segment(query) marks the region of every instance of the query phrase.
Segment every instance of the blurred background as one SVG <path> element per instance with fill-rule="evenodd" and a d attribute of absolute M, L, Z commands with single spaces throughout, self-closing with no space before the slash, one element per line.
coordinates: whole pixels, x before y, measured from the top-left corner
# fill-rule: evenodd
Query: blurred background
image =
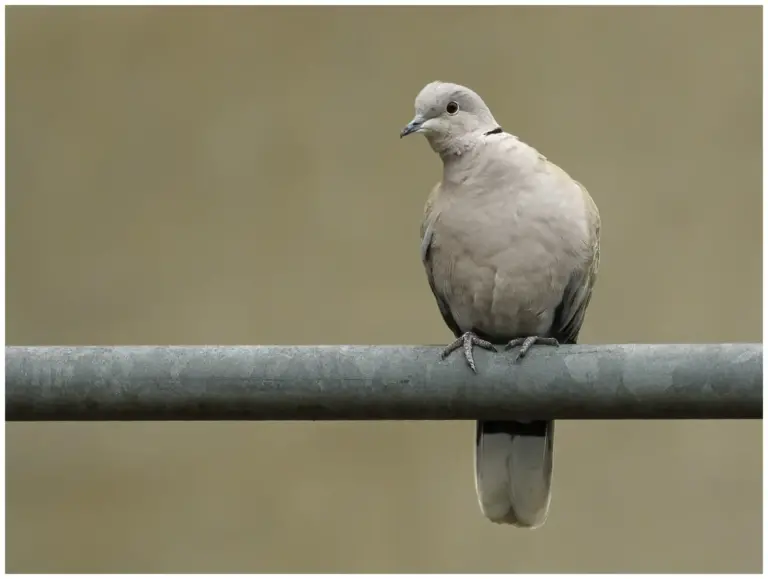
<path fill-rule="evenodd" d="M 419 258 L 419 225 L 425 197 L 440 175 L 440 162 L 421 137 L 399 141 L 398 132 L 413 115 L 413 99 L 425 83 L 437 79 L 467 84 L 482 95 L 504 128 L 532 144 L 589 188 L 602 213 L 602 269 L 580 341 L 585 343 L 761 341 L 761 7 L 538 7 L 184 7 L 12 7 L 6 9 L 7 133 L 7 339 L 9 344 L 442 344 L 451 338 L 432 299 Z M 558 425 L 553 503 L 547 525 L 531 533 L 485 521 L 476 502 L 473 474 L 473 422 L 421 423 L 127 423 L 7 424 L 7 568 L 8 572 L 757 572 L 762 568 L 762 446 L 760 421 L 570 422 Z"/>

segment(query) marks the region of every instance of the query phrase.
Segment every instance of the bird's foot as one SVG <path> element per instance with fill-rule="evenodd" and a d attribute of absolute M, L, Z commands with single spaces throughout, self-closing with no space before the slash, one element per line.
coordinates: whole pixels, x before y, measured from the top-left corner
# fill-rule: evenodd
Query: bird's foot
<path fill-rule="evenodd" d="M 520 349 L 514 361 L 515 363 L 523 358 L 534 344 L 556 346 L 556 347 L 560 345 L 557 339 L 549 337 L 533 336 L 525 338 L 516 338 L 512 340 L 506 345 L 505 350 L 509 350 L 520 345 Z"/>
<path fill-rule="evenodd" d="M 473 347 L 477 346 L 493 352 L 497 351 L 495 347 L 489 342 L 480 338 L 472 332 L 466 332 L 452 343 L 445 347 L 441 355 L 441 359 L 444 359 L 459 347 L 463 346 L 465 358 L 473 372 L 477 372 L 473 356 Z"/>

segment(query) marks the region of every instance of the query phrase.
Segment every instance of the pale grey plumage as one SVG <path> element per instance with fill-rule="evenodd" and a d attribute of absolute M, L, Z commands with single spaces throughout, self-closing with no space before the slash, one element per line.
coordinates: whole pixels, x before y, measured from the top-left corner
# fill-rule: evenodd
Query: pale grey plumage
<path fill-rule="evenodd" d="M 535 150 L 512 135 L 502 131 L 482 99 L 470 89 L 450 83 L 428 83 L 415 100 L 416 115 L 400 136 L 421 131 L 443 162 L 443 177 L 427 199 L 422 227 L 421 253 L 429 283 L 445 322 L 464 345 L 467 360 L 474 371 L 471 344 L 482 342 L 521 344 L 526 337 L 537 336 L 542 343 L 575 343 L 592 293 L 599 262 L 599 213 L 585 188 Z M 549 505 L 554 424 L 546 421 L 520 422 L 478 422 L 476 453 L 476 484 L 482 510 L 492 520 L 530 528 L 544 523 Z M 519 352 L 521 357 L 534 340 L 530 338 Z"/>

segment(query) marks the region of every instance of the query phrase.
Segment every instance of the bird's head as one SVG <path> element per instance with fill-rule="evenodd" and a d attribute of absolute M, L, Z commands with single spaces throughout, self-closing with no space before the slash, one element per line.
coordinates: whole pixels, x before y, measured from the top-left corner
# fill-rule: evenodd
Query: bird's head
<path fill-rule="evenodd" d="M 415 102 L 415 116 L 401 131 L 400 138 L 415 133 L 423 133 L 434 150 L 441 155 L 454 149 L 458 152 L 474 138 L 499 127 L 487 106 L 478 94 L 466 87 L 456 84 L 436 81 L 426 85 L 417 96 Z"/>

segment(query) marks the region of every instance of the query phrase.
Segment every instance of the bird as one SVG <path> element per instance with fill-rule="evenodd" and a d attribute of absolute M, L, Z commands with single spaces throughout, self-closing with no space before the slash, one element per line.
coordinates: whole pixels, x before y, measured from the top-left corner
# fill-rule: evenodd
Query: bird
<path fill-rule="evenodd" d="M 517 351 L 510 365 L 520 364 L 532 348 L 576 343 L 590 301 L 598 271 L 600 246 L 600 215 L 586 188 L 534 148 L 502 129 L 483 99 L 469 87 L 437 80 L 426 85 L 415 98 L 415 117 L 400 131 L 400 137 L 421 133 L 442 162 L 442 177 L 427 197 L 421 228 L 421 256 L 427 279 L 443 320 L 456 337 L 440 354 L 444 359 L 460 348 L 472 373 L 479 372 L 472 351 L 477 347 L 498 353 L 497 346 Z M 539 528 L 547 519 L 551 497 L 554 425 L 552 420 L 485 420 L 477 421 L 475 447 L 475 484 L 482 513 L 493 522 L 529 529 Z"/>

